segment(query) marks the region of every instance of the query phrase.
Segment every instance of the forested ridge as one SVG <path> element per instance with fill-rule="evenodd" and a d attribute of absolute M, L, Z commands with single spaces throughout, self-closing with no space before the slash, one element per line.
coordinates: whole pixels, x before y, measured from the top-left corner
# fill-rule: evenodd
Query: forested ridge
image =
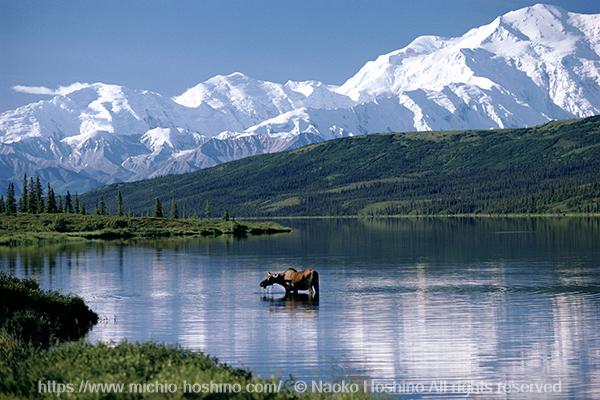
<path fill-rule="evenodd" d="M 435 214 L 600 213 L 600 115 L 583 119 L 551 122 L 537 127 L 516 129 L 401 133 L 360 136 L 324 142 L 285 152 L 251 157 L 192 173 L 111 185 L 84 194 L 81 198 L 90 210 L 99 199 L 114 199 L 119 190 L 122 194 L 124 203 L 135 213 L 152 213 L 156 197 L 165 202 L 176 200 L 183 215 L 202 215 L 207 209 L 218 215 L 227 209 L 234 216 L 287 216 Z"/>

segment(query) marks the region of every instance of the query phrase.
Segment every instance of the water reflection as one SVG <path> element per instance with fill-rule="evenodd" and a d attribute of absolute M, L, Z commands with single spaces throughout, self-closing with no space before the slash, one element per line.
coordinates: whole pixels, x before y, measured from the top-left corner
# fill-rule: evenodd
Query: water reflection
<path fill-rule="evenodd" d="M 269 303 L 272 308 L 273 306 L 273 311 L 277 312 L 281 308 L 293 313 L 296 310 L 301 311 L 305 311 L 310 313 L 314 313 L 318 310 L 319 298 L 304 293 L 292 294 L 282 294 L 274 295 L 271 293 L 268 295 L 266 294 L 262 296 L 262 300 Z"/>
<path fill-rule="evenodd" d="M 214 355 L 227 362 L 252 369 L 265 377 L 272 374 L 333 379 L 344 376 L 398 379 L 404 382 L 426 382 L 444 380 L 451 382 L 479 381 L 541 383 L 561 383 L 563 391 L 556 398 L 600 396 L 600 251 L 598 219 L 479 219 L 284 221 L 296 229 L 288 235 L 244 239 L 190 240 L 104 244 L 100 243 L 0 250 L 1 268 L 19 276 L 34 276 L 46 288 L 81 294 L 102 317 L 101 322 L 89 335 L 89 340 L 154 340 L 176 343 Z M 319 302 L 306 296 L 285 297 L 282 288 L 264 292 L 257 287 L 266 271 L 281 271 L 289 267 L 318 269 L 322 281 Z"/>

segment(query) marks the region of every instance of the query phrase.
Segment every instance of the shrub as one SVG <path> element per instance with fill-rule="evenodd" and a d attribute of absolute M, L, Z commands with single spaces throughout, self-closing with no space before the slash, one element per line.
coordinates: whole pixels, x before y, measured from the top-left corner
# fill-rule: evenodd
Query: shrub
<path fill-rule="evenodd" d="M 57 232 L 67 232 L 68 230 L 68 226 L 66 218 L 58 217 L 54 222 L 52 229 Z"/>
<path fill-rule="evenodd" d="M 10 335 L 25 341 L 35 343 L 45 347 L 50 346 L 51 332 L 55 329 L 45 316 L 44 314 L 31 310 L 20 310 L 15 312 L 10 316 L 6 318 L 4 325 L 5 332 Z"/>
<path fill-rule="evenodd" d="M 28 279 L 24 280 L 0 272 L 0 329 L 25 341 L 42 346 L 47 346 L 55 342 L 78 339 L 85 335 L 98 320 L 97 314 L 90 310 L 81 298 L 76 296 L 66 296 L 54 291 L 45 292 L 41 290 L 36 282 Z"/>
<path fill-rule="evenodd" d="M 118 219 L 112 219 L 108 224 L 109 227 L 117 229 L 127 228 L 129 225 L 128 221 L 126 219 L 120 218 Z"/>

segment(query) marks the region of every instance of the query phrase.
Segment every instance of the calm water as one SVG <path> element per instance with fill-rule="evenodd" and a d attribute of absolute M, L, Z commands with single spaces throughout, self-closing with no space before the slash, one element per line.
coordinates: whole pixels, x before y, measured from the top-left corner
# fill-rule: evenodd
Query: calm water
<path fill-rule="evenodd" d="M 434 219 L 426 220 L 347 220 L 281 221 L 295 229 L 291 234 L 235 240 L 227 239 L 144 242 L 127 245 L 103 244 L 0 250 L 0 268 L 20 276 L 34 276 L 44 288 L 80 294 L 103 319 L 88 336 L 90 341 L 158 340 L 204 351 L 229 363 L 251 369 L 262 376 L 291 374 L 300 379 L 320 378 L 334 380 L 349 376 L 409 383 L 444 381 L 450 382 L 560 383 L 560 393 L 537 395 L 541 398 L 600 398 L 600 220 L 572 219 L 494 220 L 480 219 Z M 285 300 L 281 289 L 264 292 L 257 285 L 267 272 L 293 268 L 313 267 L 321 273 L 321 301 Z M 507 398 L 536 397 L 511 393 Z"/>

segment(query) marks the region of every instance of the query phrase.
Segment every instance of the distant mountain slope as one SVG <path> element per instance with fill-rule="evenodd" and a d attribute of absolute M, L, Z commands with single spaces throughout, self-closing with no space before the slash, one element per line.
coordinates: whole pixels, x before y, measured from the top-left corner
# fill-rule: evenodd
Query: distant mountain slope
<path fill-rule="evenodd" d="M 499 213 L 600 212 L 600 116 L 577 120 L 551 122 L 538 127 L 519 129 L 442 132 L 419 132 L 372 135 L 334 140 L 311 145 L 287 152 L 251 157 L 192 173 L 110 186 L 87 193 L 82 197 L 90 209 L 101 196 L 112 203 L 118 189 L 123 193 L 125 206 L 138 213 L 152 211 L 155 196 L 161 198 L 164 204 L 174 197 L 186 213 L 201 213 L 207 200 L 217 216 L 226 209 L 232 214 L 242 216 L 262 216 L 337 215 Z"/>
<path fill-rule="evenodd" d="M 288 150 L 309 143 L 350 136 L 382 132 L 499 128 L 531 126 L 553 120 L 600 115 L 600 14 L 590 15 L 571 13 L 554 6 L 539 4 L 505 14 L 456 38 L 421 36 L 405 47 L 368 62 L 356 74 L 339 87 L 315 81 L 277 83 L 253 79 L 240 73 L 216 76 L 189 89 L 172 99 L 153 92 L 100 83 L 78 86 L 79 90 L 0 114 L 0 191 L 11 178 L 19 184 L 23 173 L 36 174 L 54 182 L 58 190 L 81 191 L 104 184 L 193 171 L 251 155 Z"/>

